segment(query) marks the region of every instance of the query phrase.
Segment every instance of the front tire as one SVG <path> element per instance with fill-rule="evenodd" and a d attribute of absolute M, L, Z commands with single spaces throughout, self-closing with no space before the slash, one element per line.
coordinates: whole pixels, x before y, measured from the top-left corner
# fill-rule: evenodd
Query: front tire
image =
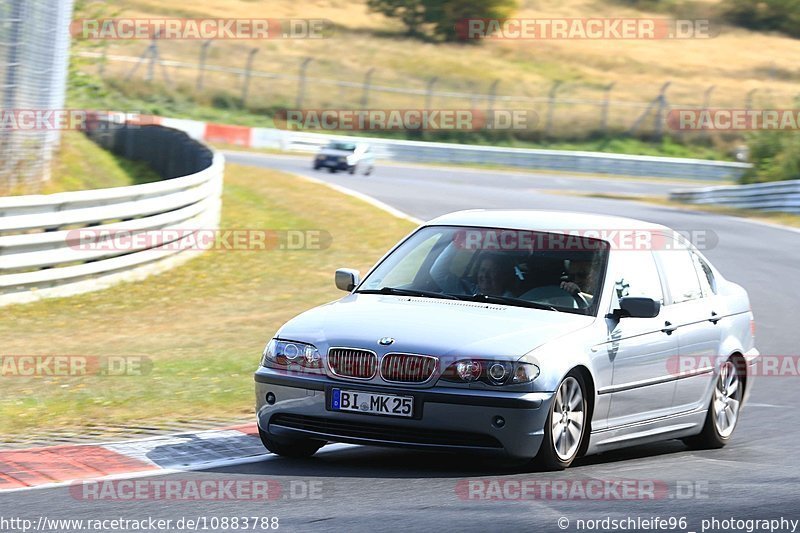
<path fill-rule="evenodd" d="M 259 435 L 264 446 L 270 452 L 280 456 L 291 458 L 306 458 L 312 456 L 325 444 L 325 442 L 308 439 L 278 439 L 265 432 L 259 427 Z"/>
<path fill-rule="evenodd" d="M 738 366 L 732 357 L 722 365 L 714 386 L 710 403 L 703 428 L 700 434 L 683 439 L 684 443 L 695 449 L 716 449 L 724 447 L 730 440 L 739 418 L 739 414 L 743 395 L 743 384 Z"/>
<path fill-rule="evenodd" d="M 544 432 L 544 438 L 539 452 L 534 460 L 534 465 L 544 470 L 562 470 L 570 466 L 580 453 L 588 424 L 588 405 L 586 397 L 586 387 L 583 379 L 578 372 L 573 371 L 566 376 L 556 389 L 546 421 Z"/>

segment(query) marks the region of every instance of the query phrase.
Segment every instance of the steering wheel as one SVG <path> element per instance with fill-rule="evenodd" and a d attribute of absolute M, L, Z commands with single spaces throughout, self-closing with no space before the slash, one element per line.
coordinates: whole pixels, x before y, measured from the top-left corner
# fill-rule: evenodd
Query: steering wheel
<path fill-rule="evenodd" d="M 548 286 L 537 287 L 530 290 L 519 296 L 518 298 L 551 305 L 559 307 L 564 307 L 578 309 L 585 309 L 589 307 L 589 303 L 579 292 L 574 294 L 556 285 L 546 285 Z"/>

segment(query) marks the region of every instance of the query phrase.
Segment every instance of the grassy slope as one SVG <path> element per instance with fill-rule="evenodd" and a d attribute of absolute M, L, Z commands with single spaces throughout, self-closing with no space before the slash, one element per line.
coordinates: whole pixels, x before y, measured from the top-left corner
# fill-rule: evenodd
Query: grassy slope
<path fill-rule="evenodd" d="M 333 285 L 333 270 L 344 265 L 366 270 L 381 253 L 413 227 L 409 222 L 395 218 L 359 200 L 285 174 L 228 165 L 221 227 L 263 229 L 322 229 L 332 234 L 332 247 L 322 251 L 210 251 L 173 270 L 138 283 L 123 284 L 104 291 L 4 309 L 0 329 L 4 354 L 141 355 L 153 359 L 153 373 L 140 377 L 39 378 L 35 379 L 1 377 L 3 393 L 0 397 L 0 434 L 23 433 L 46 424 L 63 429 L 87 424 L 122 423 L 202 418 L 206 416 L 237 416 L 252 412 L 252 373 L 257 366 L 264 343 L 283 322 L 310 307 L 342 296 Z"/>
<path fill-rule="evenodd" d="M 131 161 L 117 156 L 99 147 L 81 133 L 74 131 L 63 131 L 61 144 L 55 155 L 51 171 L 52 179 L 46 183 L 35 187 L 17 188 L 11 191 L 0 190 L 0 195 L 17 194 L 47 194 L 60 192 L 123 186 L 157 181 L 161 178 L 144 163 Z"/>

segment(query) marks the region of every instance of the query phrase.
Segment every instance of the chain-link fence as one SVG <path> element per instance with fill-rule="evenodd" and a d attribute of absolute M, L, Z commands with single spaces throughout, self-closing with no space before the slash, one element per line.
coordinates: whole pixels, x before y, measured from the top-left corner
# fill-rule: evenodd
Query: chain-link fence
<path fill-rule="evenodd" d="M 634 81 L 604 84 L 578 81 L 525 84 L 503 72 L 488 72 L 481 80 L 450 79 L 445 75 L 404 77 L 391 69 L 358 63 L 349 71 L 332 71 L 331 62 L 318 55 L 304 57 L 273 52 L 267 57 L 261 49 L 247 45 L 225 46 L 212 41 L 155 41 L 140 42 L 127 47 L 104 42 L 103 49 L 78 52 L 84 58 L 86 71 L 116 83 L 117 88 L 137 96 L 160 95 L 178 99 L 188 97 L 222 109 L 234 108 L 245 109 L 264 119 L 263 126 L 272 125 L 268 118 L 280 109 L 424 109 L 533 110 L 539 121 L 532 130 L 516 137 L 522 140 L 576 140 L 630 136 L 654 141 L 666 134 L 686 141 L 714 136 L 724 138 L 725 143 L 737 142 L 742 133 L 673 131 L 668 128 L 667 117 L 671 110 L 720 108 L 751 109 L 762 107 L 791 107 L 796 95 L 767 88 L 746 90 L 738 86 L 688 83 L 679 76 L 642 85 Z"/>
<path fill-rule="evenodd" d="M 74 0 L 0 0 L 0 112 L 0 190 L 33 185 L 49 179 L 52 157 L 59 140 L 59 130 L 45 124 L 21 120 L 25 113 L 32 111 L 56 111 L 64 108 L 70 37 L 68 32 Z"/>

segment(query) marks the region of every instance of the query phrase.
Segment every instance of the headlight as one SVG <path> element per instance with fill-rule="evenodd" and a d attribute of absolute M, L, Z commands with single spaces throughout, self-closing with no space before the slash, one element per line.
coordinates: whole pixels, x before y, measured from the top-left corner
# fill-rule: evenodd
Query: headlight
<path fill-rule="evenodd" d="M 339 156 L 341 157 L 338 157 L 338 161 L 341 162 L 346 162 L 347 160 L 347 158 L 343 156 Z"/>
<path fill-rule="evenodd" d="M 266 346 L 262 355 L 262 366 L 270 368 L 276 368 L 300 371 L 317 370 L 322 369 L 322 359 L 320 354 L 316 347 L 309 344 L 291 341 L 285 341 L 276 339 L 272 339 Z"/>
<path fill-rule="evenodd" d="M 536 379 L 540 372 L 539 367 L 531 363 L 499 361 L 472 359 L 458 361 L 452 364 L 443 372 L 441 379 L 448 381 L 466 383 L 478 381 L 497 386 L 527 383 Z"/>
<path fill-rule="evenodd" d="M 317 154 L 316 157 L 317 160 L 322 160 L 326 157 L 322 154 Z"/>

